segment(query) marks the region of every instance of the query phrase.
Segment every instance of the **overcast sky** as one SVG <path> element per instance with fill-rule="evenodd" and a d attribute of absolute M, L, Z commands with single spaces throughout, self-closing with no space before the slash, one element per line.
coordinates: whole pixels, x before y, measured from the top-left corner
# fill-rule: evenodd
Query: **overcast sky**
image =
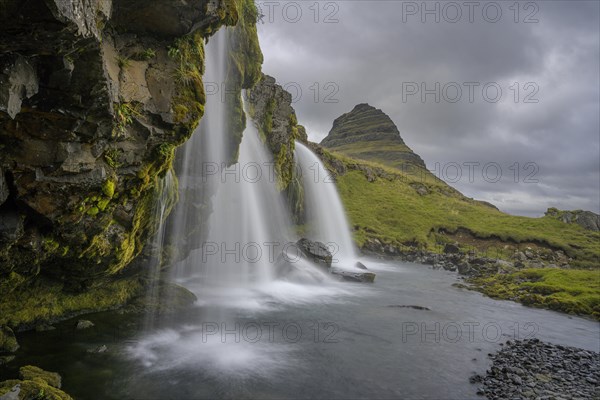
<path fill-rule="evenodd" d="M 563 209 L 584 209 L 600 212 L 600 9 L 598 1 L 576 1 L 498 2 L 434 2 L 378 1 L 257 1 L 263 16 L 259 24 L 259 34 L 265 59 L 263 70 L 292 92 L 299 121 L 306 126 L 311 141 L 320 142 L 330 130 L 334 119 L 359 103 L 367 102 L 388 114 L 397 125 L 405 142 L 426 161 L 428 168 L 468 196 L 491 202 L 505 212 L 539 217 L 551 205 Z"/>

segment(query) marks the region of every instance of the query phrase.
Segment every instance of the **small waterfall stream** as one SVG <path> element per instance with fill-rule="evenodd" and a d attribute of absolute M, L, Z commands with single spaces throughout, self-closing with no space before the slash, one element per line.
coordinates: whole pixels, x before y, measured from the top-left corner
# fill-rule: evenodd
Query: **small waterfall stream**
<path fill-rule="evenodd" d="M 164 177 L 160 178 L 157 189 L 159 196 L 154 206 L 154 221 L 158 221 L 157 231 L 152 241 L 150 265 L 148 269 L 148 279 L 149 285 L 146 291 L 146 304 L 156 304 L 159 299 L 160 272 L 163 261 L 163 249 L 166 227 L 166 221 L 165 214 L 173 205 L 176 200 L 174 196 L 177 184 L 177 180 L 172 170 L 168 170 Z M 145 324 L 146 329 L 150 329 L 153 325 L 156 317 L 155 312 L 147 312 Z"/>
<path fill-rule="evenodd" d="M 351 237 L 351 233 L 340 197 L 336 190 L 335 183 L 319 158 L 308 148 L 301 143 L 295 142 L 295 158 L 297 166 L 297 170 L 301 172 L 304 190 L 305 208 L 310 239 L 326 243 L 334 255 L 334 264 L 337 259 L 336 266 L 342 268 L 352 268 L 357 258 L 355 248 Z"/>

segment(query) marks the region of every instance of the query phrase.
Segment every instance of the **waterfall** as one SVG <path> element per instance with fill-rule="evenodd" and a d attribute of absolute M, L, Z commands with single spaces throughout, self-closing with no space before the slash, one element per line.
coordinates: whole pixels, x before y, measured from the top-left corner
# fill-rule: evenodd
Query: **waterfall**
<path fill-rule="evenodd" d="M 153 221 L 158 221 L 158 226 L 151 244 L 150 263 L 148 270 L 148 287 L 146 291 L 146 299 L 145 304 L 152 305 L 157 304 L 159 295 L 160 285 L 160 272 L 163 260 L 163 249 L 165 234 L 165 230 L 166 214 L 168 209 L 173 206 L 175 199 L 173 195 L 175 192 L 177 181 L 172 170 L 168 170 L 164 177 L 160 178 L 156 190 L 159 195 L 154 205 L 154 216 Z M 145 325 L 147 329 L 153 326 L 156 317 L 155 312 L 149 312 L 146 316 Z"/>
<path fill-rule="evenodd" d="M 248 117 L 236 164 L 229 165 L 229 135 L 226 118 L 227 114 L 226 104 L 221 92 L 227 69 L 226 65 L 228 32 L 222 28 L 211 39 L 206 48 L 207 63 L 204 78 L 207 94 L 205 113 L 198 130 L 184 146 L 180 172 L 180 196 L 183 206 L 176 212 L 174 225 L 175 235 L 181 236 L 198 210 L 195 205 L 210 209 L 202 223 L 202 231 L 192 237 L 187 245 L 191 251 L 188 257 L 177 265 L 175 278 L 189 287 L 199 282 L 198 294 L 202 296 L 211 291 L 215 292 L 224 288 L 247 288 L 258 287 L 275 279 L 285 245 L 295 240 L 290 216 L 281 193 L 277 190 L 272 156 L 260 138 L 257 130 Z"/>
<path fill-rule="evenodd" d="M 297 169 L 302 175 L 307 223 L 310 238 L 327 244 L 330 248 L 340 268 L 351 268 L 356 261 L 357 256 L 343 206 L 333 180 L 318 157 L 308 148 L 296 141 L 295 148 L 295 157 Z"/>

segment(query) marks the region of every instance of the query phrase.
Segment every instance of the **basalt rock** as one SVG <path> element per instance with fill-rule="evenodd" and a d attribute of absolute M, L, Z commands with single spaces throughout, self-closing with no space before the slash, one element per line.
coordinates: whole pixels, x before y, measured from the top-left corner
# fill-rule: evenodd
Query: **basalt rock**
<path fill-rule="evenodd" d="M 537 338 L 520 341 L 508 341 L 502 349 L 491 356 L 492 364 L 484 376 L 476 375 L 470 378 L 471 383 L 482 385 L 478 393 L 490 399 L 538 398 L 543 399 L 587 399 L 598 398 L 600 391 L 598 384 L 600 380 L 600 359 L 598 353 L 578 348 L 541 342 Z"/>
<path fill-rule="evenodd" d="M 265 139 L 267 145 L 273 154 L 274 162 L 274 174 L 277 178 L 278 188 L 284 192 L 295 220 L 299 224 L 304 223 L 304 203 L 303 188 L 301 182 L 302 178 L 294 163 L 294 149 L 296 140 L 307 143 L 307 134 L 305 128 L 298 123 L 295 111 L 292 106 L 292 95 L 279 85 L 273 77 L 263 74 L 260 80 L 253 89 L 249 90 L 247 97 L 249 104 L 250 115 L 259 131 Z"/>
<path fill-rule="evenodd" d="M 297 247 L 303 255 L 311 261 L 326 268 L 331 268 L 333 258 L 331 253 L 325 244 L 316 241 L 312 241 L 303 237 L 296 242 Z"/>
<path fill-rule="evenodd" d="M 577 224 L 585 229 L 593 231 L 600 231 L 600 215 L 594 213 L 589 211 L 576 210 L 574 211 L 565 211 L 559 210 L 555 208 L 549 208 L 544 215 L 547 217 L 557 219 L 565 223 L 573 224 Z"/>
<path fill-rule="evenodd" d="M 267 144 L 274 156 L 276 176 L 278 176 L 280 189 L 285 189 L 289 186 L 293 178 L 294 169 L 293 158 L 294 144 L 295 140 L 307 141 L 306 133 L 303 127 L 298 125 L 295 111 L 292 106 L 292 95 L 279 85 L 273 77 L 263 74 L 256 86 L 247 93 L 250 106 L 250 114 L 260 132 L 264 135 Z"/>
<path fill-rule="evenodd" d="M 330 269 L 331 274 L 338 276 L 342 279 L 347 281 L 356 282 L 369 283 L 373 283 L 375 279 L 376 275 L 370 272 L 359 272 L 346 270 L 339 268 L 334 267 Z"/>

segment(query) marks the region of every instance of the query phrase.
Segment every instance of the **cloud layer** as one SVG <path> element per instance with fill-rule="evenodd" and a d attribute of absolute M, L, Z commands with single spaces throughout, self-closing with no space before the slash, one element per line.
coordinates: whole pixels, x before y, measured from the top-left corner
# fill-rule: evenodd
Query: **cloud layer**
<path fill-rule="evenodd" d="M 263 15 L 259 25 L 261 45 L 265 56 L 264 71 L 273 76 L 294 95 L 299 121 L 307 127 L 310 140 L 318 142 L 328 133 L 335 118 L 362 102 L 367 102 L 387 113 L 397 125 L 405 142 L 426 161 L 429 169 L 469 196 L 494 203 L 505 212 L 538 217 L 550 206 L 566 209 L 587 209 L 600 213 L 600 5 L 594 1 L 563 1 L 513 2 L 479 2 L 327 1 L 258 1 L 258 6 Z"/>

